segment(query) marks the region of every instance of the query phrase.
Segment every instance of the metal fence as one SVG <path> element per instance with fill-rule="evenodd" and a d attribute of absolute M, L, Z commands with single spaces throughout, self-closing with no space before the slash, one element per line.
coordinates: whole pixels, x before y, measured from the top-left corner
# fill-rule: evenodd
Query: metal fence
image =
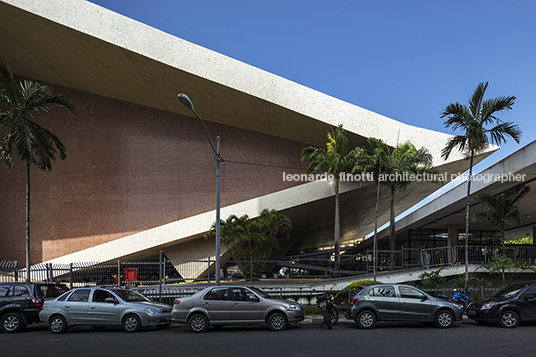
<path fill-rule="evenodd" d="M 168 285 L 186 282 L 211 282 L 215 281 L 214 258 L 168 258 L 161 254 L 155 260 L 92 262 L 79 262 L 67 264 L 39 264 L 30 267 L 30 276 L 32 281 L 52 281 L 66 283 L 71 287 L 78 286 L 115 286 Z M 222 260 L 220 265 L 222 270 L 221 280 L 244 280 L 252 282 L 258 279 L 274 280 L 279 279 L 309 279 L 328 278 L 344 276 L 360 275 L 371 273 L 373 269 L 373 250 L 367 250 L 365 254 L 347 255 L 340 255 L 341 270 L 334 272 L 335 256 L 329 254 L 292 256 L 282 260 L 257 261 L 252 259 L 245 261 Z M 423 249 L 404 249 L 395 251 L 383 250 L 377 251 L 377 271 L 441 266 L 465 263 L 464 246 Z M 536 246 L 470 246 L 469 263 L 479 263 L 489 261 L 494 256 L 503 254 L 515 259 L 525 259 L 536 264 Z M 20 281 L 26 279 L 26 268 L 19 266 L 16 261 L 0 261 L 0 281 Z"/>
<path fill-rule="evenodd" d="M 515 245 L 497 246 L 473 245 L 468 247 L 468 262 L 474 264 L 481 264 L 491 261 L 493 257 L 503 255 L 515 260 L 525 260 L 536 265 L 536 246 L 530 246 Z M 436 248 L 422 249 L 421 252 L 422 266 L 427 267 L 444 266 L 448 265 L 461 264 L 465 263 L 465 245 L 458 245 L 454 247 L 449 246 Z"/>

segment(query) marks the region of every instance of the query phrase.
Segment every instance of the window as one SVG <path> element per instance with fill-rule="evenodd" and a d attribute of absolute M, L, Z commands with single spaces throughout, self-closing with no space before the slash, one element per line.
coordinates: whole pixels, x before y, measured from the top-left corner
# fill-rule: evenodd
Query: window
<path fill-rule="evenodd" d="M 98 289 L 96 290 L 95 290 L 93 294 L 92 301 L 97 302 L 105 302 L 106 298 L 113 298 L 113 295 L 107 291 Z"/>
<path fill-rule="evenodd" d="M 399 287 L 399 290 L 401 298 L 408 298 L 417 299 L 421 299 L 424 297 L 423 293 L 415 289 L 407 287 Z"/>
<path fill-rule="evenodd" d="M 24 286 L 15 285 L 14 288 L 14 296 L 19 297 L 29 297 L 30 295 L 30 294 L 27 288 Z"/>
<path fill-rule="evenodd" d="M 204 300 L 228 300 L 228 288 L 226 287 L 219 287 L 211 289 L 204 297 Z"/>
<path fill-rule="evenodd" d="M 81 289 L 76 291 L 71 294 L 68 300 L 70 301 L 87 302 L 88 302 L 89 299 L 90 289 Z"/>
<path fill-rule="evenodd" d="M 374 296 L 393 297 L 395 297 L 395 292 L 393 287 L 391 286 L 385 286 L 380 287 L 375 287 L 370 290 L 369 295 Z"/>
<path fill-rule="evenodd" d="M 0 285 L 0 297 L 5 297 L 12 296 L 11 291 L 13 290 L 10 290 L 11 285 Z"/>

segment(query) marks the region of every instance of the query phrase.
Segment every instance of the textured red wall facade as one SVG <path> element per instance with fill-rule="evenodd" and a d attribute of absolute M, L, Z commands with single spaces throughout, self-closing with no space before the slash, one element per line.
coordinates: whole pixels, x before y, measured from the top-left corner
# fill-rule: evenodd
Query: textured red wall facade
<path fill-rule="evenodd" d="M 216 191 L 215 174 L 216 166 L 214 156 L 203 130 L 197 119 L 116 100 L 59 86 L 50 86 L 52 90 L 67 96 L 77 104 L 78 116 L 58 109 L 35 118 L 37 122 L 58 136 L 66 146 L 67 159 L 63 161 L 58 158 L 50 172 L 44 172 L 31 166 L 31 242 L 32 264 L 47 260 L 184 218 L 215 209 Z M 297 182 L 283 181 L 283 173 L 303 173 L 307 165 L 299 161 L 300 153 L 305 144 L 214 123 L 205 122 L 214 143 L 217 135 L 221 136 L 222 157 L 230 161 L 221 163 L 221 203 L 225 206 L 297 185 Z M 25 165 L 17 159 L 13 169 L 0 168 L 0 260 L 17 260 L 24 263 L 25 215 Z M 231 161 L 259 164 L 255 165 L 238 164 Z"/>

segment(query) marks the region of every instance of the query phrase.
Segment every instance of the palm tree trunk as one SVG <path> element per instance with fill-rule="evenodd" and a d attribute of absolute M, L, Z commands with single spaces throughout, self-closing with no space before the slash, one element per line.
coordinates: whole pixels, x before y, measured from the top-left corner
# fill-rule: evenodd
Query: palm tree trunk
<path fill-rule="evenodd" d="M 377 187 L 376 203 L 375 212 L 375 225 L 373 243 L 373 271 L 374 281 L 376 281 L 377 265 L 377 239 L 378 213 L 379 207 L 380 185 L 380 181 L 378 178 Z"/>
<path fill-rule="evenodd" d="M 467 294 L 468 287 L 469 273 L 469 221 L 470 215 L 469 211 L 470 205 L 470 197 L 473 165 L 474 151 L 471 151 L 470 158 L 470 163 L 468 183 L 467 187 L 466 206 L 466 212 L 465 243 L 465 275 L 464 290 L 464 294 Z"/>
<path fill-rule="evenodd" d="M 390 205 L 391 203 L 390 212 L 390 232 L 389 239 L 390 259 L 390 266 L 393 267 L 397 264 L 395 264 L 396 255 L 395 251 L 396 247 L 396 238 L 395 215 L 395 189 L 391 188 L 391 200 Z"/>
<path fill-rule="evenodd" d="M 340 225 L 339 202 L 339 194 L 337 189 L 337 193 L 335 195 L 335 219 L 334 238 L 335 258 L 334 271 L 338 272 L 339 270 L 340 272 Z M 338 187 L 338 182 L 337 185 Z"/>
<path fill-rule="evenodd" d="M 27 171 L 26 184 L 26 281 L 30 281 L 30 161 L 26 160 Z"/>

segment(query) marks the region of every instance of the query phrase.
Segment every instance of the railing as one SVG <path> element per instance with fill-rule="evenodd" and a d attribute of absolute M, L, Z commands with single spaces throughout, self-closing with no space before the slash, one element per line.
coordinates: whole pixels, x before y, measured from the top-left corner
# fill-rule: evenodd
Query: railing
<path fill-rule="evenodd" d="M 158 259 L 151 261 L 80 262 L 67 264 L 39 264 L 30 267 L 30 276 L 32 281 L 53 281 L 66 283 L 70 286 L 138 286 L 145 285 L 160 286 L 188 282 L 213 282 L 215 277 L 214 258 L 170 258 L 161 255 Z M 245 261 L 221 260 L 222 280 L 245 280 L 251 282 L 255 280 L 298 279 L 334 278 L 334 256 L 326 252 L 323 257 L 319 253 L 317 257 L 309 255 L 293 256 L 283 260 L 257 261 L 252 259 Z M 377 271 L 442 266 L 465 263 L 464 246 L 419 249 L 404 249 L 395 251 L 383 250 L 378 251 Z M 469 246 L 469 262 L 479 264 L 489 261 L 494 256 L 503 254 L 515 259 L 524 259 L 536 263 L 536 246 Z M 369 274 L 373 271 L 372 250 L 367 250 L 365 254 L 340 256 L 341 268 L 336 277 Z M 26 267 L 20 267 L 16 261 L 0 261 L 0 281 L 19 281 L 26 279 Z"/>

